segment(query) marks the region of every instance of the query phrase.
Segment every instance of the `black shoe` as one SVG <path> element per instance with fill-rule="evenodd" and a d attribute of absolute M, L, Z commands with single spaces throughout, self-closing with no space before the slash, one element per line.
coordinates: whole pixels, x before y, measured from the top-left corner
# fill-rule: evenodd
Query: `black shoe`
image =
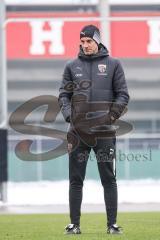
<path fill-rule="evenodd" d="M 114 225 L 109 226 L 107 230 L 107 233 L 110 234 L 122 234 L 123 232 L 121 227 L 117 226 L 117 224 L 112 224 Z"/>
<path fill-rule="evenodd" d="M 65 234 L 81 234 L 81 231 L 79 226 L 74 224 L 70 224 L 66 226 L 65 229 Z"/>

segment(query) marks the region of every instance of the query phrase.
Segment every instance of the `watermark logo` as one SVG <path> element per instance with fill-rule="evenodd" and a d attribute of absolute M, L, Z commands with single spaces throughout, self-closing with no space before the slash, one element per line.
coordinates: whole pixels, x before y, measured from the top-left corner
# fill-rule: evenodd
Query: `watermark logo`
<path fill-rule="evenodd" d="M 89 102 L 85 94 L 78 94 L 72 98 L 71 104 L 72 106 L 71 123 L 71 127 L 74 128 L 74 132 L 67 132 L 56 129 L 46 127 L 29 123 L 28 124 L 26 120 L 29 114 L 30 114 L 36 109 L 42 106 L 46 105 L 47 109 L 43 119 L 44 123 L 50 123 L 54 124 L 57 116 L 60 111 L 57 97 L 50 95 L 44 95 L 33 98 L 23 104 L 14 111 L 11 115 L 9 121 L 10 126 L 16 131 L 22 134 L 36 136 L 34 135 L 45 136 L 51 138 L 55 140 L 56 138 L 59 145 L 49 151 L 42 153 L 35 153 L 31 152 L 31 147 L 33 143 L 33 140 L 29 139 L 22 140 L 16 145 L 15 152 L 18 158 L 22 160 L 29 161 L 42 161 L 51 160 L 67 153 L 67 142 L 71 143 L 73 146 L 71 150 L 72 151 L 75 149 L 81 139 L 85 144 L 91 147 L 95 146 L 98 138 L 108 138 L 125 134 L 132 130 L 132 125 L 126 122 L 121 120 L 117 120 L 116 123 L 111 123 L 104 113 L 107 112 L 112 103 L 116 106 L 116 103 L 104 102 Z M 80 84 L 82 89 L 87 90 L 91 85 L 91 81 L 82 81 Z M 65 87 L 69 91 L 73 91 L 73 88 L 78 89 L 79 86 L 70 84 Z M 96 111 L 98 114 L 92 117 Z"/>

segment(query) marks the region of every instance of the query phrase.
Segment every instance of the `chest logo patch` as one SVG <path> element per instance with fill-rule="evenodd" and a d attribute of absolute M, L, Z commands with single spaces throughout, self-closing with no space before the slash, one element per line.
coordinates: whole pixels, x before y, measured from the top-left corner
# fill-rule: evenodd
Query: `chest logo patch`
<path fill-rule="evenodd" d="M 104 64 L 100 64 L 99 63 L 98 68 L 100 72 L 101 73 L 105 73 L 106 71 L 106 65 Z"/>

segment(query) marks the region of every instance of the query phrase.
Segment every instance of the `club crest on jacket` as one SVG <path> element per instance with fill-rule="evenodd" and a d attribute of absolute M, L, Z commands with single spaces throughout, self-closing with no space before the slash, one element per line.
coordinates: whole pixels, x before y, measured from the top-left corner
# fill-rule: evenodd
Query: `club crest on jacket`
<path fill-rule="evenodd" d="M 102 73 L 106 72 L 106 65 L 104 64 L 99 64 L 98 67 L 99 71 Z"/>

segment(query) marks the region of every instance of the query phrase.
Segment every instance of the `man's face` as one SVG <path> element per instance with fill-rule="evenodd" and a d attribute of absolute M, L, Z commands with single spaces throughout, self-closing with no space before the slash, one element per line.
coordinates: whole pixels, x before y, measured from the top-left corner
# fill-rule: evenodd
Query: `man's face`
<path fill-rule="evenodd" d="M 80 43 L 81 45 L 85 55 L 89 55 L 96 54 L 98 51 L 98 46 L 95 41 L 91 38 L 87 37 L 83 37 L 83 39 L 82 37 Z"/>

